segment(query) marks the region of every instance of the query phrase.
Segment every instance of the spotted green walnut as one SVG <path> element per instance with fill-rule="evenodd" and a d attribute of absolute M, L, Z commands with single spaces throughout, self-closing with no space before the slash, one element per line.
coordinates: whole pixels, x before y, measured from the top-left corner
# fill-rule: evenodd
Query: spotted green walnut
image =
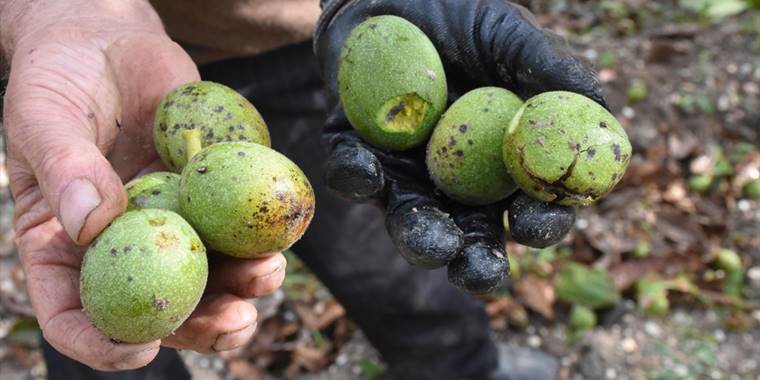
<path fill-rule="evenodd" d="M 510 91 L 495 87 L 485 87 L 468 92 L 453 103 L 440 119 L 434 130 L 427 147 L 426 162 L 430 176 L 438 188 L 451 198 L 468 205 L 483 205 L 493 203 L 505 198 L 518 188 L 505 168 L 502 159 L 502 147 L 505 130 L 514 116 L 523 104 L 522 100 Z"/>
<path fill-rule="evenodd" d="M 270 146 L 270 136 L 266 124 L 254 106 L 234 90 L 221 84 L 208 81 L 200 81 L 180 85 L 168 93 L 162 100 L 157 109 L 153 132 L 155 147 L 161 159 L 170 170 L 180 173 L 190 157 L 206 146 L 221 142 L 244 141 Z"/>
<path fill-rule="evenodd" d="M 168 336 L 187 319 L 198 303 L 206 286 L 208 269 L 205 247 L 191 226 L 175 212 L 157 209 L 144 209 L 128 212 L 118 217 L 97 238 L 88 248 L 84 256 L 80 279 L 80 297 L 85 313 L 97 329 L 116 341 L 131 343 L 148 342 Z"/>
<path fill-rule="evenodd" d="M 394 16 L 379 16 L 369 18 L 353 29 L 342 48 L 338 73 L 338 87 L 341 104 L 349 121 L 364 140 L 381 149 L 392 151 L 402 151 L 423 144 L 428 138 L 436 122 L 445 108 L 447 97 L 447 85 L 442 63 L 434 45 L 419 28 L 402 18 Z"/>
<path fill-rule="evenodd" d="M 171 172 L 153 172 L 134 179 L 125 185 L 128 199 L 127 207 L 127 211 L 150 208 L 164 209 L 179 213 L 178 196 L 178 191 L 179 175 Z"/>
<path fill-rule="evenodd" d="M 521 189 L 531 196 L 543 201 L 553 201 L 564 205 L 587 206 L 607 194 L 621 180 L 631 158 L 631 145 L 624 130 L 614 116 L 594 101 L 581 95 L 569 92 L 557 91 L 543 93 L 527 100 L 511 123 L 504 138 L 503 159 L 508 170 Z"/>
<path fill-rule="evenodd" d="M 209 248 L 234 257 L 257 257 L 287 249 L 303 235 L 314 214 L 315 199 L 312 187 L 300 168 L 283 155 L 267 147 L 252 143 L 237 142 L 212 144 L 194 156 L 182 172 L 179 187 L 179 202 L 181 213 L 196 230 Z"/>

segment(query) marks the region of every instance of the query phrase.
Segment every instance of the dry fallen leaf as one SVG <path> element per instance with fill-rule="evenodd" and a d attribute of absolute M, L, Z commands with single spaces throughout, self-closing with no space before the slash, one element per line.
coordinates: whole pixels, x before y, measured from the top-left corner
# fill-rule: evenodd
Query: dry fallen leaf
<path fill-rule="evenodd" d="M 526 307 L 539 313 L 547 319 L 554 320 L 554 313 L 553 306 L 555 299 L 555 295 L 554 288 L 550 282 L 545 279 L 540 278 L 533 275 L 526 275 L 519 280 L 515 286 L 515 291 Z"/>
<path fill-rule="evenodd" d="M 648 257 L 646 258 L 626 261 L 612 267 L 608 271 L 613 281 L 614 287 L 619 291 L 625 291 L 639 279 L 649 273 L 655 272 L 667 263 L 666 259 L 658 257 Z"/>
<path fill-rule="evenodd" d="M 264 380 L 264 375 L 261 370 L 246 360 L 240 359 L 234 359 L 227 362 L 228 369 L 230 373 L 237 380 Z"/>

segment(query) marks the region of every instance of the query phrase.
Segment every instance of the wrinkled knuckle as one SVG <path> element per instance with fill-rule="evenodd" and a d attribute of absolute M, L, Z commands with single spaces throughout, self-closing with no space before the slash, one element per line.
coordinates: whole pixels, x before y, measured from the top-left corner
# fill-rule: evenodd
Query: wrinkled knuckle
<path fill-rule="evenodd" d="M 72 153 L 69 148 L 63 144 L 42 144 L 39 148 L 30 150 L 29 154 L 36 156 L 35 159 L 31 159 L 34 171 L 43 175 L 55 173 L 59 173 L 73 160 L 77 158 Z"/>

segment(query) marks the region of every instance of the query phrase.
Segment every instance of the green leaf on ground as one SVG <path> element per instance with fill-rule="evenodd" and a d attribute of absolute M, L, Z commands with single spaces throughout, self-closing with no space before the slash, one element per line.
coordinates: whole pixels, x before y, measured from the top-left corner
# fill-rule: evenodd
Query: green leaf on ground
<path fill-rule="evenodd" d="M 364 359 L 360 360 L 357 364 L 361 371 L 362 377 L 369 379 L 379 379 L 384 377 L 387 373 L 387 369 L 381 364 L 374 361 L 370 359 Z"/>
<path fill-rule="evenodd" d="M 613 305 L 619 302 L 622 297 L 614 287 L 613 282 L 610 276 L 607 272 L 600 270 L 591 268 L 581 264 L 573 263 L 568 263 L 559 274 L 556 286 L 556 291 L 559 298 L 566 302 L 582 305 L 594 309 L 601 308 Z"/>

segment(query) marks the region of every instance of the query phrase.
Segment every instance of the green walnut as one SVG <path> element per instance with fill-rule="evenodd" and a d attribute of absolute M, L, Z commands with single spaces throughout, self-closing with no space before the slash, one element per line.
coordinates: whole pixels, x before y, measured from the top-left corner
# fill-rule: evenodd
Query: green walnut
<path fill-rule="evenodd" d="M 379 148 L 391 151 L 400 151 L 424 144 L 445 107 L 447 99 L 447 84 L 441 60 L 433 44 L 419 28 L 402 18 L 394 16 L 378 16 L 369 18 L 352 30 L 343 47 L 339 63 L 338 82 L 340 101 L 350 123 L 367 142 Z"/>
<path fill-rule="evenodd" d="M 183 170 L 179 185 L 179 203 L 182 214 L 196 230 L 209 248 L 234 257 L 257 257 L 287 249 L 303 235 L 314 214 L 315 199 L 312 187 L 300 168 L 283 155 L 267 147 L 251 143 L 236 142 L 214 144 L 199 152 Z"/>
<path fill-rule="evenodd" d="M 221 142 L 244 141 L 270 146 L 270 136 L 266 125 L 256 108 L 242 96 L 232 89 L 219 83 L 204 81 L 199 81 L 178 86 L 164 97 L 157 108 L 154 126 L 154 143 L 161 159 L 170 170 L 180 172 L 190 157 L 204 147 Z"/>
<path fill-rule="evenodd" d="M 152 208 L 168 210 L 179 213 L 178 198 L 178 186 L 180 175 L 170 172 L 154 172 L 134 179 L 125 185 L 128 198 L 127 211 Z"/>
<path fill-rule="evenodd" d="M 116 341 L 132 343 L 148 342 L 168 336 L 187 319 L 198 303 L 205 289 L 208 273 L 206 251 L 199 237 L 188 223 L 175 212 L 157 209 L 144 209 L 127 212 L 114 220 L 87 249 L 82 263 L 80 282 L 80 297 L 85 312 L 96 328 Z"/>
<path fill-rule="evenodd" d="M 753 179 L 746 183 L 742 188 L 742 192 L 744 197 L 748 199 L 756 200 L 760 199 L 760 179 Z"/>
<path fill-rule="evenodd" d="M 511 123 L 504 138 L 503 158 L 508 170 L 521 189 L 531 196 L 543 201 L 553 201 L 565 205 L 586 206 L 607 194 L 621 179 L 631 158 L 631 145 L 624 130 L 614 116 L 594 101 L 581 95 L 569 92 L 557 91 L 540 94 L 526 101 Z"/>
<path fill-rule="evenodd" d="M 426 161 L 429 174 L 438 188 L 451 198 L 468 205 L 483 205 L 493 203 L 505 198 L 514 191 L 517 187 L 504 166 L 502 159 L 502 145 L 506 128 L 523 103 L 521 99 L 511 92 L 502 88 L 486 87 L 468 92 L 451 105 L 441 118 L 434 130 L 427 147 Z"/>

